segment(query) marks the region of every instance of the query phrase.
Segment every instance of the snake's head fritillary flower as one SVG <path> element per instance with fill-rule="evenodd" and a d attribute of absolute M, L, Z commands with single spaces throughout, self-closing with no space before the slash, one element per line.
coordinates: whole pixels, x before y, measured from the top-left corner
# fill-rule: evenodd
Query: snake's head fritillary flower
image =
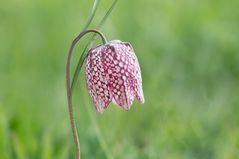
<path fill-rule="evenodd" d="M 131 45 L 126 42 L 122 42 L 118 40 L 115 40 L 99 46 L 95 48 L 90 49 L 86 61 L 86 81 L 88 87 L 89 93 L 95 105 L 98 112 L 103 112 L 107 108 L 111 101 L 116 104 L 122 107 L 126 110 L 129 110 L 133 102 L 135 95 L 140 103 L 144 104 L 144 97 L 142 87 L 142 83 L 141 72 L 139 64 L 137 58 Z"/>

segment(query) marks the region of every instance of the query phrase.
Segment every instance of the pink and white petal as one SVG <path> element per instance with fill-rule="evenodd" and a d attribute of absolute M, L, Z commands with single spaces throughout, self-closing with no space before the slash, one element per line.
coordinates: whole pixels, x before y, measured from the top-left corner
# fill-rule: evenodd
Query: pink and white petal
<path fill-rule="evenodd" d="M 136 96 L 140 103 L 143 104 L 145 101 L 142 87 L 142 82 L 138 80 L 136 83 L 135 88 L 135 90 Z"/>
<path fill-rule="evenodd" d="M 112 99 L 112 94 L 110 93 L 110 89 L 108 86 L 108 81 L 107 83 L 105 72 L 102 65 L 102 55 L 101 57 L 102 48 L 104 47 L 100 46 L 98 47 L 90 50 L 88 56 L 86 60 L 86 81 L 89 92 L 90 95 L 93 101 L 98 112 L 103 112 L 108 106 Z"/>
<path fill-rule="evenodd" d="M 127 110 L 129 110 L 133 102 L 135 96 L 134 91 L 131 86 L 129 75 L 130 74 L 127 69 L 128 65 L 129 65 L 127 57 L 125 56 L 124 49 L 121 43 L 115 44 L 111 42 L 111 44 L 107 45 L 107 50 L 103 56 L 103 65 L 105 70 L 107 70 L 106 73 L 107 80 L 114 100 L 117 104 Z"/>
<path fill-rule="evenodd" d="M 118 105 L 122 107 L 126 110 L 129 110 L 133 102 L 134 98 L 134 92 L 130 87 L 127 82 L 127 79 L 124 79 L 124 77 L 122 78 L 114 78 L 117 80 L 113 80 L 116 82 L 111 81 L 111 92 L 113 96 L 113 98 L 117 104 Z M 121 82 L 122 81 L 124 82 Z M 123 84 L 120 84 L 121 83 Z"/>
<path fill-rule="evenodd" d="M 127 47 L 126 52 L 129 57 L 130 61 L 129 69 L 132 74 L 131 75 L 131 76 L 133 80 L 132 85 L 135 92 L 135 94 L 140 103 L 144 104 L 144 96 L 142 86 L 142 82 L 141 71 L 137 57 L 135 54 L 135 53 L 132 46 L 128 43 L 124 43 Z"/>

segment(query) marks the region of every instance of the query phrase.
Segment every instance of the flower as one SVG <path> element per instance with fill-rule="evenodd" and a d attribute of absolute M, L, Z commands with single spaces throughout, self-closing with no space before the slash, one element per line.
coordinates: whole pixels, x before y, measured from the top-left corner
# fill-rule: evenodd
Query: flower
<path fill-rule="evenodd" d="M 129 110 L 133 102 L 135 95 L 140 103 L 144 104 L 144 97 L 142 87 L 142 83 L 141 72 L 139 64 L 136 56 L 132 47 L 130 43 L 124 42 L 118 40 L 114 40 L 102 45 L 100 45 L 95 48 L 90 49 L 86 61 L 86 81 L 89 93 L 93 101 L 98 112 L 103 112 L 108 106 L 111 101 L 116 104 L 122 107 L 126 110 Z"/>

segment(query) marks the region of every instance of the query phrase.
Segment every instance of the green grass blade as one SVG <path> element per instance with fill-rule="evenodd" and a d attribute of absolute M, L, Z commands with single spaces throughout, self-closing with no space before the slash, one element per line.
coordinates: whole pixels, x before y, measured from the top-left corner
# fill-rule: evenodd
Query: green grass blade
<path fill-rule="evenodd" d="M 95 15 L 97 9 L 99 5 L 100 0 L 95 0 L 92 8 L 90 16 L 87 23 L 84 28 L 83 30 L 86 30 L 88 28 L 92 21 Z"/>

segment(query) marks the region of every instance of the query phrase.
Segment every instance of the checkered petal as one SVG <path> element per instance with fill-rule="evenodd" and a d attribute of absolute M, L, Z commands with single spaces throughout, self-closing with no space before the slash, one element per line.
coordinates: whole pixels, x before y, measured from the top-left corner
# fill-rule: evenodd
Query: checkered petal
<path fill-rule="evenodd" d="M 86 81 L 89 92 L 90 95 L 95 105 L 98 112 L 103 112 L 108 106 L 112 99 L 112 96 L 110 92 L 110 87 L 109 89 L 108 83 L 106 79 L 106 75 L 101 61 L 102 61 L 102 50 L 105 48 L 100 46 L 100 47 L 95 48 L 90 50 L 86 61 Z"/>
<path fill-rule="evenodd" d="M 101 112 L 105 110 L 110 102 L 111 101 L 122 107 L 126 110 L 129 110 L 132 104 L 135 97 L 136 96 L 140 103 L 144 103 L 144 97 L 142 87 L 142 82 L 141 73 L 138 61 L 136 56 L 132 47 L 129 43 L 118 41 L 120 40 L 116 40 L 107 43 L 107 44 L 99 46 L 95 48 L 90 50 L 87 58 L 86 67 L 86 77 L 88 89 L 91 96 L 96 106 L 97 110 Z"/>
<path fill-rule="evenodd" d="M 141 71 L 138 60 L 136 56 L 133 48 L 130 43 L 123 43 L 127 46 L 126 51 L 125 51 L 129 59 L 130 59 L 129 72 L 131 72 L 130 77 L 131 75 L 132 81 L 131 86 L 132 86 L 136 96 L 140 103 L 143 104 L 144 102 L 144 96 L 142 86 L 142 82 Z"/>

